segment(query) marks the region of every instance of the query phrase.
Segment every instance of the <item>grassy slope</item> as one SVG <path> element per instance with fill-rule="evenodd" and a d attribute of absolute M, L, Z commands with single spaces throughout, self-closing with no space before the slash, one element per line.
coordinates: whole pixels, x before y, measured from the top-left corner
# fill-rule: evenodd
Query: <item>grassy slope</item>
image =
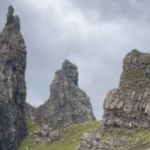
<path fill-rule="evenodd" d="M 99 122 L 93 122 L 81 124 L 74 124 L 69 127 L 68 128 L 66 133 L 64 134 L 63 139 L 57 142 L 50 145 L 48 144 L 34 144 L 34 132 L 41 128 L 39 126 L 35 124 L 30 121 L 28 121 L 29 135 L 23 140 L 19 149 L 20 150 L 26 150 L 27 146 L 29 149 L 30 150 L 74 150 L 75 148 L 80 142 L 81 137 L 84 133 L 98 128 L 100 124 Z"/>
<path fill-rule="evenodd" d="M 80 143 L 81 136 L 86 132 L 95 130 L 96 129 L 100 126 L 100 123 L 98 122 L 93 122 L 81 124 L 74 124 L 69 127 L 68 128 L 66 133 L 64 134 L 63 139 L 57 142 L 50 145 L 48 144 L 35 144 L 34 139 L 34 132 L 40 129 L 40 127 L 30 121 L 28 121 L 29 135 L 23 140 L 19 149 L 17 150 L 26 150 L 27 146 L 28 148 L 28 150 L 75 150 L 76 146 Z M 116 150 L 144 150 L 148 148 L 150 148 L 150 129 L 125 129 L 111 128 L 106 130 L 102 138 L 103 140 L 116 139 L 123 139 L 124 142 L 120 145 L 116 147 Z M 100 130 L 103 130 L 102 124 Z"/>

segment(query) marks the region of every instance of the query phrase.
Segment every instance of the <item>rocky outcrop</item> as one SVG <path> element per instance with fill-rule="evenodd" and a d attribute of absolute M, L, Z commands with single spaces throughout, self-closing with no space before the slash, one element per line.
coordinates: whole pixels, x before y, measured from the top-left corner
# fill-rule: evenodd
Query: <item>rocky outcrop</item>
<path fill-rule="evenodd" d="M 25 106 L 26 92 L 25 78 L 26 60 L 26 48 L 24 40 L 20 32 L 20 28 L 19 17 L 13 15 L 14 11 L 13 7 L 11 5 L 8 10 L 7 21 L 7 22 L 4 29 L 0 35 L 0 150 L 16 150 L 22 138 L 26 135 L 27 131 L 25 119 L 25 109 L 24 111 Z"/>
<path fill-rule="evenodd" d="M 89 97 L 87 96 L 85 92 L 80 89 L 78 85 L 78 73 L 77 66 L 73 64 L 69 61 L 65 60 L 63 64 L 61 69 L 56 72 L 55 75 L 54 79 L 51 85 L 50 92 L 50 97 L 48 101 L 38 109 L 36 120 L 38 122 L 45 125 L 46 124 L 53 129 L 58 129 L 63 128 L 68 125 L 74 123 L 79 123 L 94 120 L 95 118 L 92 109 Z"/>
<path fill-rule="evenodd" d="M 26 103 L 25 108 L 26 118 L 34 122 L 36 117 L 36 115 L 38 108 L 34 107 L 28 103 Z"/>
<path fill-rule="evenodd" d="M 104 105 L 104 126 L 99 129 L 93 133 L 87 133 L 82 137 L 81 142 L 77 150 L 120 150 L 120 149 L 124 150 L 128 149 L 129 150 L 137 149 L 135 150 L 142 150 L 140 149 L 146 150 L 150 148 L 149 142 L 147 142 L 145 134 L 150 130 L 142 128 L 150 128 L 150 54 L 146 53 L 142 53 L 137 50 L 134 50 L 127 55 L 124 60 L 123 69 L 123 74 L 122 72 L 119 88 L 114 90 L 110 91 L 105 100 Z"/>
<path fill-rule="evenodd" d="M 76 147 L 76 150 L 148 150 L 150 149 L 150 145 L 149 134 L 150 129 L 137 128 L 133 129 L 127 128 L 116 128 L 112 127 L 106 128 L 103 126 L 101 126 L 98 130 L 86 133 L 82 136 L 80 145 Z"/>
<path fill-rule="evenodd" d="M 89 133 L 86 133 L 82 136 L 80 145 L 75 149 L 78 150 L 116 150 L 116 146 L 120 143 L 121 140 L 118 136 L 118 138 L 114 140 L 112 137 L 108 140 L 104 139 L 103 136 L 105 134 L 100 131 L 98 129 L 96 132 L 92 133 L 93 132 Z"/>
<path fill-rule="evenodd" d="M 35 143 L 40 144 L 38 143 L 50 144 L 54 143 L 54 142 L 59 140 L 63 138 L 64 132 L 65 134 L 66 129 L 62 129 L 64 128 L 60 129 L 54 130 L 48 126 L 46 125 L 41 128 L 41 129 L 36 131 L 35 133 L 34 131 L 35 137 Z"/>
<path fill-rule="evenodd" d="M 110 91 L 105 100 L 104 105 L 104 122 L 106 126 L 128 127 L 132 128 L 133 127 L 143 127 L 145 128 L 150 127 L 150 54 L 146 53 L 142 53 L 137 50 L 133 50 L 131 53 L 127 54 L 127 55 L 124 60 L 123 68 L 123 72 L 121 76 L 121 79 L 119 88 L 114 90 Z"/>

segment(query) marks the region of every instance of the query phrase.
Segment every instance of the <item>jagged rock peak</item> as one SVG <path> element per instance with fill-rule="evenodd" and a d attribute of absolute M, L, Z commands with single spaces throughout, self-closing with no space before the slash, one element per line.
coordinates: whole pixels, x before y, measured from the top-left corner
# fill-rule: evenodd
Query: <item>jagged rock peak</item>
<path fill-rule="evenodd" d="M 13 19 L 14 15 L 13 17 L 14 11 L 14 9 L 12 5 L 11 4 L 8 8 L 7 20 L 7 24 L 9 24 L 13 22 L 14 20 Z"/>
<path fill-rule="evenodd" d="M 4 31 L 12 32 L 13 31 L 20 32 L 20 20 L 18 16 L 16 16 L 18 15 L 14 16 L 14 11 L 15 11 L 12 5 L 11 4 L 8 8 L 7 19 L 6 25 L 5 26 Z"/>
<path fill-rule="evenodd" d="M 73 85 L 78 86 L 78 69 L 76 65 L 71 62 L 67 59 L 63 62 L 62 67 L 60 71 L 61 72 L 65 75 L 63 76 L 66 76 L 67 80 L 65 81 L 68 81 L 70 85 Z"/>
<path fill-rule="evenodd" d="M 43 105 L 39 108 L 37 118 L 36 120 L 41 124 L 47 124 L 52 128 L 56 128 L 56 129 L 65 127 L 66 126 L 71 124 L 72 123 L 79 123 L 88 121 L 95 120 L 95 119 L 89 97 L 87 96 L 85 92 L 81 90 L 78 86 L 78 70 L 76 65 L 67 60 L 65 60 L 60 70 L 56 71 L 54 79 L 51 85 L 50 92 L 50 97 L 48 101 Z"/>
<path fill-rule="evenodd" d="M 27 133 L 27 129 L 25 117 L 25 110 L 26 90 L 25 78 L 26 62 L 26 48 L 24 40 L 22 36 L 16 27 L 16 22 L 14 21 L 15 17 L 13 17 L 13 8 L 9 7 L 8 19 L 5 27 L 3 31 L 0 35 L 0 150 L 17 150 L 18 146 L 20 142 L 25 136 Z"/>
<path fill-rule="evenodd" d="M 105 113 L 104 112 L 105 125 L 108 126 L 130 127 L 150 127 L 150 54 L 148 53 L 143 53 L 137 50 L 132 50 L 132 52 L 128 53 L 124 60 L 123 68 L 123 72 L 121 76 L 120 85 L 118 89 L 113 89 L 115 90 L 110 91 L 106 98 L 104 103 L 104 107 Z"/>
<path fill-rule="evenodd" d="M 62 65 L 62 69 L 66 70 L 65 69 L 67 70 L 71 68 L 75 68 L 77 71 L 77 66 L 67 59 L 66 58 Z"/>
<path fill-rule="evenodd" d="M 128 54 L 127 55 L 124 60 L 123 69 L 124 70 L 121 76 L 120 84 L 120 88 L 124 89 L 131 88 L 142 88 L 140 87 L 145 86 L 150 83 L 148 82 L 150 78 L 150 54 L 146 53 L 143 53 L 135 49 L 133 51 Z"/>

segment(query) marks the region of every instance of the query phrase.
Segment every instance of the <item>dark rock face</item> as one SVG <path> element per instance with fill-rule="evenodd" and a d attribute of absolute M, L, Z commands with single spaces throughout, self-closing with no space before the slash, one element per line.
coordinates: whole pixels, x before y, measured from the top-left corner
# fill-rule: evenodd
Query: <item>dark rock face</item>
<path fill-rule="evenodd" d="M 0 94 L 0 146 L 0 150 L 16 150 L 22 138 L 26 135 L 27 131 L 25 119 L 25 109 L 24 111 L 25 106 L 26 92 L 25 78 L 26 58 L 26 48 L 24 40 L 21 34 L 20 33 L 20 26 L 18 17 L 13 15 L 14 10 L 12 6 L 11 7 L 10 5 L 9 10 L 7 17 L 7 21 L 6 25 L 4 29 L 0 35 Z"/>
<path fill-rule="evenodd" d="M 127 54 L 127 55 L 124 60 L 123 71 L 121 78 L 120 85 L 118 89 L 113 89 L 115 90 L 110 91 L 105 100 L 104 106 L 105 114 L 104 112 L 105 125 L 108 126 L 128 127 L 132 128 L 133 127 L 150 127 L 150 54 L 146 53 L 142 53 L 134 49 L 131 53 Z"/>
<path fill-rule="evenodd" d="M 60 71 L 59 69 L 55 74 L 55 76 L 50 89 L 51 94 L 49 99 L 44 105 L 40 106 L 36 120 L 41 124 L 47 124 L 53 129 L 57 129 L 62 128 L 72 123 L 78 123 L 83 122 L 90 121 L 95 119 L 90 102 L 89 98 L 84 91 L 81 90 L 78 86 L 78 73 L 77 66 L 73 64 L 67 60 L 65 60 Z"/>

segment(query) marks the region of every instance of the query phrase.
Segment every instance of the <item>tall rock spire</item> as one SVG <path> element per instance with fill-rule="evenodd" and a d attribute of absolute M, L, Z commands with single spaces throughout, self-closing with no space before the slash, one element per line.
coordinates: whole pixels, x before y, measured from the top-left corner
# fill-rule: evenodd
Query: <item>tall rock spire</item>
<path fill-rule="evenodd" d="M 6 26 L 5 24 L 4 32 L 8 30 L 8 32 L 15 31 L 16 32 L 20 32 L 20 20 L 18 16 L 16 14 L 14 17 L 14 11 L 15 11 L 13 7 L 13 6 L 10 5 L 8 8 L 7 19 Z"/>
<path fill-rule="evenodd" d="M 25 109 L 26 89 L 25 79 L 26 59 L 26 48 L 24 40 L 22 36 L 19 31 L 20 31 L 20 26 L 19 19 L 17 16 L 13 16 L 14 10 L 12 6 L 10 6 L 8 10 L 7 21 L 7 22 L 4 29 L 0 35 L 0 150 L 17 150 L 18 145 L 22 138 L 26 135 L 27 131 L 25 117 Z"/>
<path fill-rule="evenodd" d="M 13 22 L 14 21 L 14 17 L 13 15 L 14 13 L 14 9 L 12 5 L 11 4 L 8 8 L 7 20 L 7 24 L 9 24 Z"/>
<path fill-rule="evenodd" d="M 38 109 L 39 112 L 36 119 L 39 123 L 44 124 L 48 124 L 51 128 L 55 129 L 62 128 L 73 123 L 80 123 L 93 120 L 95 119 L 89 97 L 87 96 L 85 92 L 80 89 L 78 85 L 78 70 L 76 65 L 72 63 L 68 60 L 65 60 L 62 65 L 62 67 L 60 70 L 56 71 L 54 79 L 51 85 L 50 92 L 50 97 L 48 101 Z"/>

